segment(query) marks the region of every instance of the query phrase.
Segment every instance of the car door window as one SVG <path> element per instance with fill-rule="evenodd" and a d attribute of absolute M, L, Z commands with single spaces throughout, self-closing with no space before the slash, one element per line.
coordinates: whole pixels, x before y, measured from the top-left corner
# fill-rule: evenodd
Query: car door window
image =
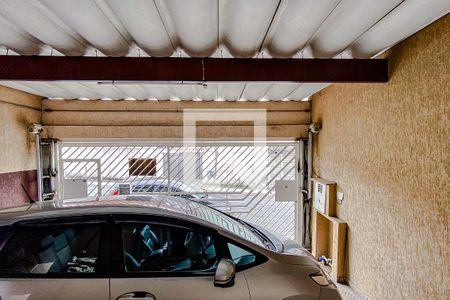
<path fill-rule="evenodd" d="M 230 253 L 231 258 L 235 263 L 236 265 L 241 267 L 250 265 L 255 263 L 256 259 L 256 255 L 236 245 L 231 243 L 227 243 L 228 249 Z"/>
<path fill-rule="evenodd" d="M 191 199 L 194 197 L 190 194 L 188 194 L 184 191 L 178 188 L 172 187 L 171 186 L 171 191 L 173 194 L 174 192 L 176 196 L 179 197 L 186 199 Z"/>
<path fill-rule="evenodd" d="M 0 238 L 0 274 L 52 274 L 75 273 L 96 273 L 98 269 L 101 224 L 88 224 L 86 225 L 79 225 L 25 226 L 21 226 L 3 233 Z"/>
<path fill-rule="evenodd" d="M 162 184 L 155 187 L 155 192 L 168 192 L 168 188 L 167 185 Z"/>
<path fill-rule="evenodd" d="M 213 235 L 188 228 L 171 225 L 159 224 L 134 223 L 132 224 L 122 224 L 121 229 L 122 233 L 123 253 L 125 272 L 131 273 L 136 272 L 182 272 L 209 273 L 214 272 L 217 264 L 217 255 Z"/>
<path fill-rule="evenodd" d="M 154 192 L 155 187 L 154 185 L 144 184 L 138 184 L 134 186 L 133 187 L 132 192 L 135 193 L 147 193 Z"/>

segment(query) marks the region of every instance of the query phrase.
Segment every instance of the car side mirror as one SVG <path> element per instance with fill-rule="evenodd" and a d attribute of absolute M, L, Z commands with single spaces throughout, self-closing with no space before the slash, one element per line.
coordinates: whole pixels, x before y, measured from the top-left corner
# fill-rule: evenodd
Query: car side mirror
<path fill-rule="evenodd" d="M 219 287 L 230 287 L 234 285 L 235 274 L 236 268 L 235 264 L 232 260 L 228 259 L 221 259 L 217 267 L 214 277 L 214 286 Z"/>

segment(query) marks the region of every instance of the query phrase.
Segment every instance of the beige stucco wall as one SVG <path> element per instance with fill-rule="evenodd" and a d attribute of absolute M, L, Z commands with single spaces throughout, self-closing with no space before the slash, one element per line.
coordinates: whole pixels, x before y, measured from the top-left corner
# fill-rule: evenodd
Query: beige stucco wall
<path fill-rule="evenodd" d="M 449 232 L 448 228 L 450 192 L 449 183 L 450 153 L 449 149 L 450 77 L 450 16 L 447 16 L 392 49 L 388 54 L 391 76 L 388 84 L 336 84 L 324 90 L 312 99 L 312 121 L 322 122 L 323 128 L 316 138 L 314 149 L 314 169 L 315 175 L 337 182 L 338 190 L 344 192 L 344 203 L 338 207 L 338 217 L 348 222 L 346 277 L 372 299 L 449 299 Z"/>
<path fill-rule="evenodd" d="M 4 173 L 22 171 L 36 169 L 35 150 L 35 145 L 33 137 L 28 133 L 27 128 L 30 123 L 41 123 L 41 97 L 14 90 L 0 85 L 0 173 Z"/>

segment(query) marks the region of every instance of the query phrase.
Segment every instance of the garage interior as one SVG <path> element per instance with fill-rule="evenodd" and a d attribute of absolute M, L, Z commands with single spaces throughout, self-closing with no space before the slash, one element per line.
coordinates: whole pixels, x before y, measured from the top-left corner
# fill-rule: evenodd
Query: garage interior
<path fill-rule="evenodd" d="M 210 119 L 196 123 L 197 151 L 203 152 L 203 165 L 216 165 L 216 174 L 207 166 L 198 171 L 195 162 L 184 166 L 199 173 L 202 191 L 220 195 L 232 203 L 228 212 L 263 225 L 295 240 L 312 251 L 317 258 L 330 258 L 333 277 L 341 283 L 343 299 L 447 299 L 449 294 L 449 161 L 450 3 L 444 0 L 364 1 L 341 0 L 319 1 L 222 1 L 142 1 L 99 0 L 91 1 L 17 1 L 1 0 L 0 8 L 0 208 L 8 208 L 40 200 L 63 199 L 64 180 L 75 181 L 69 176 L 70 164 L 80 159 L 98 159 L 103 173 L 111 164 L 128 169 L 130 159 L 152 159 L 156 157 L 145 153 L 167 152 L 170 160 L 183 150 L 185 113 L 192 110 L 210 113 L 264 112 L 266 142 L 262 146 L 252 142 L 258 126 L 252 119 L 230 120 Z M 132 177 L 132 172 L 112 179 L 104 187 L 97 168 L 83 166 L 96 174 L 81 178 L 96 187 L 78 196 L 104 196 L 123 179 Z M 239 188 L 239 184 L 260 171 L 255 167 L 266 163 L 257 159 L 261 146 L 272 155 L 264 170 L 267 180 L 264 188 Z M 327 212 L 320 212 L 313 202 L 317 186 L 323 186 L 329 195 Z M 152 168 L 160 170 L 147 174 L 164 179 L 173 171 L 161 153 Z M 294 198 L 284 199 L 275 181 L 295 182 Z M 239 153 L 224 159 L 234 161 L 220 167 L 220 151 Z M 236 179 L 226 181 L 227 168 L 242 169 Z M 127 156 L 113 156 L 120 151 L 131 153 Z M 105 155 L 115 158 L 101 163 Z M 233 195 L 243 196 L 248 195 L 233 202 Z M 254 207 L 260 214 L 249 213 Z"/>

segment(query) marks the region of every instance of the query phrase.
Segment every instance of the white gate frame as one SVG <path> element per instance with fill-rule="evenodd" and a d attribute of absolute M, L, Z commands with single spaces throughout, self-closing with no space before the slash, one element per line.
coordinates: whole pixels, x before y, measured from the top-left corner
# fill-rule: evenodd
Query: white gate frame
<path fill-rule="evenodd" d="M 295 144 L 295 169 L 295 177 L 296 185 L 298 189 L 298 195 L 297 200 L 295 204 L 295 225 L 294 236 L 296 242 L 303 246 L 304 225 L 303 227 L 304 219 L 303 209 L 304 205 L 304 196 L 302 192 L 303 188 L 304 168 L 304 143 L 299 140 L 297 140 Z"/>

